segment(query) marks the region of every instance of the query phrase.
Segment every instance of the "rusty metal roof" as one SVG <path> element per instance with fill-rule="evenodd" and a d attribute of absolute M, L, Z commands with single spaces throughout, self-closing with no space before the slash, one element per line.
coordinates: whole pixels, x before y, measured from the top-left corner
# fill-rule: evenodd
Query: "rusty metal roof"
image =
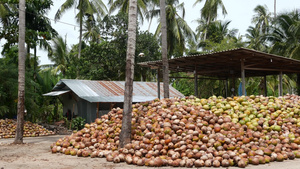
<path fill-rule="evenodd" d="M 79 97 L 90 102 L 124 102 L 124 95 L 125 81 L 102 81 L 84 80 L 62 79 L 55 86 L 52 91 L 57 95 L 54 91 L 63 91 L 70 90 L 76 94 Z M 133 102 L 140 102 L 149 101 L 154 99 L 158 97 L 157 94 L 157 82 L 133 82 Z M 170 85 L 170 97 L 183 97 L 185 96 Z M 160 93 L 163 94 L 163 83 L 160 83 Z M 48 93 L 46 96 L 55 96 Z M 162 94 L 160 98 L 163 98 Z"/>
<path fill-rule="evenodd" d="M 186 56 L 170 59 L 168 60 L 169 64 L 169 70 L 173 72 L 193 72 L 196 70 L 198 75 L 207 76 L 217 77 L 221 78 L 236 77 L 241 77 L 241 60 L 245 61 L 244 62 L 245 76 L 248 77 L 259 76 L 272 75 L 276 75 L 283 71 L 284 74 L 295 73 L 300 73 L 300 61 L 272 54 L 270 54 L 250 49 L 242 48 L 237 48 L 239 49 L 234 49 L 223 51 L 203 54 Z M 153 61 L 138 63 L 142 66 L 149 67 L 156 69 L 158 68 L 162 68 L 162 60 Z"/>

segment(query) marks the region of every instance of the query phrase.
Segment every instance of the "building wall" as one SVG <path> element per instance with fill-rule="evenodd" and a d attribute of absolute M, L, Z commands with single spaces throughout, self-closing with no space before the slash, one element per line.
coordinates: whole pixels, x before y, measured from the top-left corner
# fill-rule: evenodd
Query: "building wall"
<path fill-rule="evenodd" d="M 87 121 L 87 101 L 86 101 L 82 99 L 80 99 L 80 102 L 79 100 L 77 105 L 78 107 L 78 116 L 82 117 L 82 118 L 86 119 L 86 123 Z"/>
<path fill-rule="evenodd" d="M 91 103 L 85 100 L 80 98 L 76 95 L 73 93 L 72 95 L 68 93 L 67 94 L 61 95 L 61 100 L 63 104 L 63 108 L 64 116 L 65 116 L 67 111 L 69 110 L 74 111 L 73 117 L 79 116 L 85 119 L 86 119 L 86 123 L 89 123 L 94 122 L 97 117 L 97 103 Z M 110 111 L 110 103 L 99 103 L 99 111 L 98 113 L 99 117 L 106 114 Z M 124 103 L 119 103 L 114 105 L 114 107 L 122 105 Z M 74 109 L 73 107 L 74 105 Z"/>
<path fill-rule="evenodd" d="M 74 98 L 74 96 L 77 100 L 79 99 L 81 99 L 76 96 L 77 95 L 72 94 L 74 95 L 72 97 L 71 93 L 68 93 L 61 95 L 61 99 L 63 106 L 63 112 L 65 117 L 67 111 L 70 110 L 71 110 L 72 113 L 73 111 L 73 116 L 79 115 L 78 114 L 77 104 L 76 102 Z"/>
<path fill-rule="evenodd" d="M 70 110 L 73 112 L 74 112 L 73 117 L 79 116 L 85 119 L 86 119 L 86 123 L 89 123 L 94 122 L 97 117 L 97 103 L 91 103 L 85 100 L 78 97 L 75 93 L 71 92 L 69 93 L 67 93 L 60 96 L 61 102 L 62 100 L 63 108 L 64 116 L 65 116 L 67 111 Z M 110 111 L 111 105 L 111 103 L 105 103 L 101 102 L 103 103 L 99 103 L 99 111 L 98 113 L 99 117 L 100 117 L 106 114 Z M 113 104 L 113 108 L 114 108 L 118 107 L 123 108 L 123 103 L 115 103 Z"/>

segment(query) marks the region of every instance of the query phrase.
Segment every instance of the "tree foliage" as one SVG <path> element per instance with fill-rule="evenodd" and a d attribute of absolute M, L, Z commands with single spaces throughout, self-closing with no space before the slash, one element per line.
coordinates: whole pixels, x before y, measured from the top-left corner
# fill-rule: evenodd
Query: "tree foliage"
<path fill-rule="evenodd" d="M 80 77 L 84 79 L 101 80 L 125 80 L 125 64 L 127 41 L 127 29 L 126 31 L 127 24 L 127 20 L 126 15 L 118 14 L 115 16 L 106 16 L 103 20 L 101 24 L 100 30 L 102 35 L 102 42 L 98 43 L 92 43 L 83 50 L 82 57 L 79 62 L 80 66 Z M 141 32 L 139 31 L 137 35 L 137 43 L 136 47 L 135 60 L 135 74 L 134 79 L 139 80 L 143 79 L 145 81 L 153 80 L 155 73 L 147 68 L 144 68 L 136 63 L 154 60 L 158 60 L 160 55 L 158 42 L 154 35 L 148 32 Z M 138 55 L 143 52 L 143 55 Z"/>

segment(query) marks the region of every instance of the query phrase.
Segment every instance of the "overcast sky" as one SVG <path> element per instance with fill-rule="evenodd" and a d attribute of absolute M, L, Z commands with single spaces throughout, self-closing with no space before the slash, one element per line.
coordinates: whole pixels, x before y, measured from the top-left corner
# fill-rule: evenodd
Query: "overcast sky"
<path fill-rule="evenodd" d="M 239 30 L 239 35 L 245 35 L 247 28 L 252 25 L 251 20 L 254 14 L 253 9 L 258 5 L 266 5 L 269 11 L 274 15 L 274 0 L 222 0 L 228 13 L 225 17 L 221 15 L 221 10 L 219 13 L 218 19 L 231 21 L 229 27 L 230 29 L 235 28 Z M 64 37 L 67 36 L 67 42 L 70 49 L 72 45 L 78 43 L 79 31 L 78 25 L 75 20 L 76 11 L 73 9 L 69 9 L 63 16 L 60 20 L 61 21 L 56 23 L 52 20 L 53 28 L 56 29 L 59 34 Z M 200 4 L 193 7 L 195 0 L 180 0 L 180 2 L 184 2 L 186 11 L 185 19 L 190 26 L 194 31 L 197 25 L 194 20 L 200 18 L 200 11 L 204 4 L 205 0 Z M 289 11 L 300 8 L 300 4 L 298 0 L 276 0 L 276 12 L 277 14 L 282 12 Z M 53 5 L 50 12 L 49 10 L 48 17 L 51 19 L 54 19 L 54 15 L 61 5 L 66 0 L 53 0 L 54 7 Z M 51 63 L 47 57 L 47 52 L 40 51 L 39 49 L 38 54 L 40 57 L 40 64 L 47 64 Z M 150 32 L 154 32 L 157 25 L 157 21 L 153 21 Z M 142 30 L 148 30 L 148 23 L 149 22 L 145 21 L 143 26 L 140 26 Z M 0 43 L 0 50 L 2 50 L 3 40 Z M 109 0 L 103 0 L 105 3 Z"/>

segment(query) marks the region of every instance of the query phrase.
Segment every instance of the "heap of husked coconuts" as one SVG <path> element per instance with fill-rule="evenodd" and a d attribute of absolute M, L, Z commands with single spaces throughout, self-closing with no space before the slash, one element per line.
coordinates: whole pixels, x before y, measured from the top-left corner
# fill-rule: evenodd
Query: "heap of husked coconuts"
<path fill-rule="evenodd" d="M 291 160 L 295 158 L 300 158 L 299 143 L 300 145 L 300 97 L 296 95 L 288 95 L 278 98 L 274 97 L 252 96 L 230 97 L 226 98 L 213 96 L 207 99 L 199 99 L 192 96 L 180 99 L 176 98 L 159 100 L 159 99 L 144 103 L 138 103 L 133 105 L 132 114 L 132 141 L 123 148 L 119 148 L 119 135 L 121 130 L 123 110 L 119 108 L 115 109 L 100 118 L 96 119 L 94 123 L 86 124 L 85 128 L 59 140 L 51 145 L 52 153 L 63 153 L 67 155 L 89 157 L 104 157 L 109 161 L 116 163 L 125 162 L 129 164 L 150 166 L 155 167 L 163 166 L 198 167 L 217 167 L 221 166 L 225 167 L 232 166 L 245 167 L 250 164 L 257 165 L 277 161 Z"/>
<path fill-rule="evenodd" d="M 33 137 L 50 135 L 56 134 L 53 131 L 49 130 L 38 124 L 27 121 L 25 121 L 24 124 L 24 129 L 23 136 L 26 137 Z M 3 138 L 11 138 L 15 137 L 15 133 L 17 124 L 17 121 L 14 119 L 0 119 L 0 139 Z"/>

